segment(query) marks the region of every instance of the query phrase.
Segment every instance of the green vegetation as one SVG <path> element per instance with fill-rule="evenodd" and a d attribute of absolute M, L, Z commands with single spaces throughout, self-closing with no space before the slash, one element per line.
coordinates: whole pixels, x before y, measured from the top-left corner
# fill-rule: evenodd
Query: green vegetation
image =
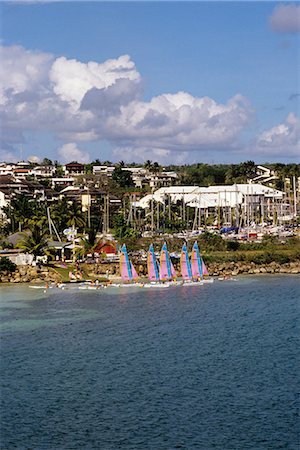
<path fill-rule="evenodd" d="M 34 223 L 30 225 L 29 234 L 24 234 L 24 237 L 22 241 L 18 246 L 26 252 L 33 254 L 36 258 L 36 256 L 42 256 L 47 246 L 46 234 L 38 224 L 39 223 Z"/>
<path fill-rule="evenodd" d="M 2 272 L 6 271 L 12 273 L 10 272 L 15 272 L 17 266 L 6 257 L 1 257 L 0 260 L 0 272 Z"/>
<path fill-rule="evenodd" d="M 62 237 L 64 229 L 75 226 L 83 248 L 76 254 L 82 257 L 92 253 L 97 243 L 97 233 L 110 231 L 119 242 L 125 242 L 131 250 L 147 249 L 151 240 L 159 246 L 163 240 L 167 240 L 168 246 L 173 251 L 180 251 L 184 239 L 173 238 L 173 234 L 192 229 L 195 216 L 195 209 L 186 206 L 180 199 L 176 204 L 171 204 L 167 194 L 163 204 L 152 201 L 148 210 L 134 209 L 130 202 L 134 198 L 138 199 L 139 192 L 143 195 L 152 188 L 148 187 L 141 189 L 134 187 L 131 172 L 124 170 L 125 164 L 122 160 L 117 164 L 111 178 L 92 174 L 93 164 L 102 165 L 98 159 L 85 167 L 85 174 L 77 178 L 76 185 L 81 188 L 97 186 L 97 193 L 94 197 L 88 211 L 82 208 L 80 196 L 70 198 L 62 196 L 51 201 L 38 194 L 16 194 L 11 200 L 9 206 L 3 209 L 8 220 L 2 219 L 0 223 L 0 246 L 5 249 L 12 245 L 7 242 L 7 236 L 19 232 L 24 232 L 24 238 L 19 247 L 36 256 L 48 253 L 47 242 L 56 239 L 54 232 L 50 233 L 48 219 L 49 214 L 58 234 Z M 251 258 L 256 262 L 274 260 L 289 262 L 300 257 L 299 240 L 291 238 L 283 245 L 278 238 L 266 236 L 261 243 L 241 242 L 234 240 L 225 240 L 218 234 L 206 232 L 197 237 L 200 247 L 209 259 L 218 257 L 229 260 L 241 260 Z M 214 184 L 228 184 L 245 182 L 256 174 L 256 164 L 251 160 L 238 164 L 198 164 L 164 167 L 164 170 L 174 170 L 179 174 L 177 184 L 207 186 Z M 300 164 L 264 164 L 275 171 L 278 177 L 275 181 L 275 186 L 281 189 L 285 187 L 291 198 L 294 194 L 287 179 L 300 176 Z M 226 222 L 226 217 L 222 217 L 222 210 L 201 218 L 203 226 Z M 157 173 L 163 169 L 158 163 L 147 160 L 143 167 L 150 172 Z M 145 232 L 153 231 L 156 237 L 147 239 L 140 237 Z M 52 161 L 44 157 L 42 165 L 51 165 Z M 53 161 L 58 170 L 63 170 L 58 162 Z M 47 178 L 44 182 L 45 187 L 50 186 Z M 128 166 L 135 167 L 134 162 Z"/>

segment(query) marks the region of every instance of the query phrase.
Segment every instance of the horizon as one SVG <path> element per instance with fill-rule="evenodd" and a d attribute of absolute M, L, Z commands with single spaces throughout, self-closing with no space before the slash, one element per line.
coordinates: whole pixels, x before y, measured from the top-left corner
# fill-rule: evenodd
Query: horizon
<path fill-rule="evenodd" d="M 128 166 L 133 165 L 143 167 L 148 161 L 152 164 L 158 163 L 161 170 L 170 166 L 180 167 L 196 165 L 202 165 L 200 164 L 211 166 L 222 165 L 226 166 L 235 165 L 240 165 L 248 163 L 254 163 L 254 166 L 265 166 L 286 165 L 284 166 L 295 165 L 299 167 L 300 163 L 295 162 L 291 162 L 283 163 L 278 161 L 258 163 L 250 159 L 246 160 L 241 160 L 238 162 L 228 162 L 222 163 L 216 162 L 212 163 L 200 162 L 186 163 L 178 164 L 174 163 L 166 164 L 160 164 L 159 165 L 158 161 L 146 160 L 139 162 L 132 161 L 128 162 L 121 160 L 113 162 L 114 161 L 106 160 L 96 162 L 98 158 L 82 163 L 76 160 L 71 160 L 64 162 L 57 160 L 48 160 L 52 163 L 47 164 L 43 162 L 43 159 L 38 160 L 17 160 L 16 162 L 10 161 L 0 161 L 0 165 L 2 164 L 11 165 L 15 165 L 23 163 L 29 164 L 35 166 L 40 166 L 53 165 L 64 166 L 73 163 L 78 163 L 84 165 L 96 165 L 94 166 L 101 165 L 106 166 L 111 163 L 114 167 L 123 163 Z M 48 159 L 46 156 L 44 159 Z"/>
<path fill-rule="evenodd" d="M 2 121 L 0 160 L 15 162 L 20 159 L 47 158 L 65 163 L 74 160 L 87 164 L 96 159 L 139 164 L 149 159 L 162 165 L 221 164 L 240 164 L 251 159 L 257 164 L 300 163 L 299 78 L 299 59 L 300 5 L 293 2 L 229 2 L 223 1 L 197 2 L 109 2 L 3 1 L 0 5 L 2 28 L 0 53 L 2 61 L 0 98 Z"/>

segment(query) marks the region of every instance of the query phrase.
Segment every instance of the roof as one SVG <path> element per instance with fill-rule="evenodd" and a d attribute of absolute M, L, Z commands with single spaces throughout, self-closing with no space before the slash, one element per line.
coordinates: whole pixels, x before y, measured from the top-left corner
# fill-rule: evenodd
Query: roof
<path fill-rule="evenodd" d="M 71 162 L 67 164 L 66 163 L 66 167 L 72 166 L 72 167 L 76 166 L 77 167 L 84 167 L 84 164 L 76 162 Z"/>

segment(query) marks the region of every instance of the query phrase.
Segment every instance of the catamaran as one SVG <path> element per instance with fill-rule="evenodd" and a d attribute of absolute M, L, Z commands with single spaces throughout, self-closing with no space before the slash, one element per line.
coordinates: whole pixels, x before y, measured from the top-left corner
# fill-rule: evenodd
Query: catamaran
<path fill-rule="evenodd" d="M 177 275 L 169 254 L 166 243 L 164 243 L 161 250 L 160 259 L 160 280 L 163 281 L 167 281 L 172 285 L 183 284 L 180 282 L 176 281 Z"/>
<path fill-rule="evenodd" d="M 208 272 L 204 262 L 201 256 L 199 248 L 197 241 L 195 241 L 192 251 L 191 260 L 192 279 L 194 280 L 201 281 L 204 283 L 212 283 L 214 279 L 208 279 L 204 278 L 204 275 L 208 275 Z"/>
<path fill-rule="evenodd" d="M 132 263 L 129 259 L 129 258 L 127 250 L 125 243 L 123 245 L 120 252 L 120 269 L 121 277 L 123 282 L 124 283 L 119 286 L 128 286 L 137 285 L 138 275 Z"/>
<path fill-rule="evenodd" d="M 181 272 L 182 277 L 184 285 L 201 285 L 203 281 L 195 281 L 195 277 L 197 279 L 199 278 L 194 276 L 197 275 L 197 266 L 194 262 L 194 269 L 192 272 L 192 266 L 190 261 L 186 244 L 184 244 L 182 248 L 180 260 Z"/>
<path fill-rule="evenodd" d="M 160 276 L 161 269 L 158 264 L 154 250 L 153 244 L 151 244 L 149 248 L 147 259 L 148 275 L 148 276 L 150 283 L 143 284 L 145 288 L 156 287 L 169 287 L 169 283 L 160 283 L 160 280 L 162 280 L 161 275 Z M 163 266 L 163 270 L 165 270 L 164 268 Z"/>

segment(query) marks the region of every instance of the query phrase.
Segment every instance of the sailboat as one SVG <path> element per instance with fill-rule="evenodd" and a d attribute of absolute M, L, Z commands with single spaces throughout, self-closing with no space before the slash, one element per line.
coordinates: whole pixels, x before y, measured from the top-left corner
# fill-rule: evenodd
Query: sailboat
<path fill-rule="evenodd" d="M 209 283 L 213 282 L 213 279 L 204 279 L 204 275 L 208 275 L 208 272 L 204 262 L 201 256 L 197 241 L 195 241 L 192 251 L 191 259 L 192 279 L 194 280 L 201 281 L 204 283 L 210 282 Z"/>
<path fill-rule="evenodd" d="M 180 261 L 182 278 L 184 282 L 184 285 L 199 285 L 203 283 L 198 281 L 193 281 L 194 276 L 193 275 L 192 266 L 190 261 L 186 244 L 184 244 L 182 248 Z M 194 269 L 194 274 L 196 273 L 196 269 Z M 195 266 L 196 268 L 196 264 L 194 264 Z"/>
<path fill-rule="evenodd" d="M 167 287 L 170 285 L 167 283 L 160 283 L 161 278 L 159 265 L 158 264 L 154 250 L 153 244 L 151 244 L 149 248 L 147 260 L 148 273 L 148 277 L 150 282 L 143 285 L 147 288 L 154 287 Z M 165 270 L 164 267 L 163 270 Z"/>
<path fill-rule="evenodd" d="M 167 248 L 167 244 L 165 243 L 164 243 L 161 250 L 160 259 L 160 280 L 163 281 L 168 281 L 173 285 L 181 284 L 181 282 L 177 282 L 176 280 L 177 276 L 175 269 L 173 265 Z"/>
<path fill-rule="evenodd" d="M 127 250 L 125 243 L 123 245 L 120 252 L 120 269 L 121 277 L 123 282 L 123 286 L 129 285 L 130 286 L 129 282 L 136 282 L 138 279 L 138 275 L 132 263 L 129 259 L 129 258 Z"/>
<path fill-rule="evenodd" d="M 203 275 L 202 268 L 202 264 L 201 260 L 200 253 L 197 241 L 196 240 L 192 248 L 191 261 L 192 280 L 200 281 Z"/>
<path fill-rule="evenodd" d="M 185 281 L 191 281 L 192 279 L 192 275 L 191 264 L 189 258 L 186 244 L 184 244 L 182 248 L 181 253 L 180 262 L 182 279 Z"/>

